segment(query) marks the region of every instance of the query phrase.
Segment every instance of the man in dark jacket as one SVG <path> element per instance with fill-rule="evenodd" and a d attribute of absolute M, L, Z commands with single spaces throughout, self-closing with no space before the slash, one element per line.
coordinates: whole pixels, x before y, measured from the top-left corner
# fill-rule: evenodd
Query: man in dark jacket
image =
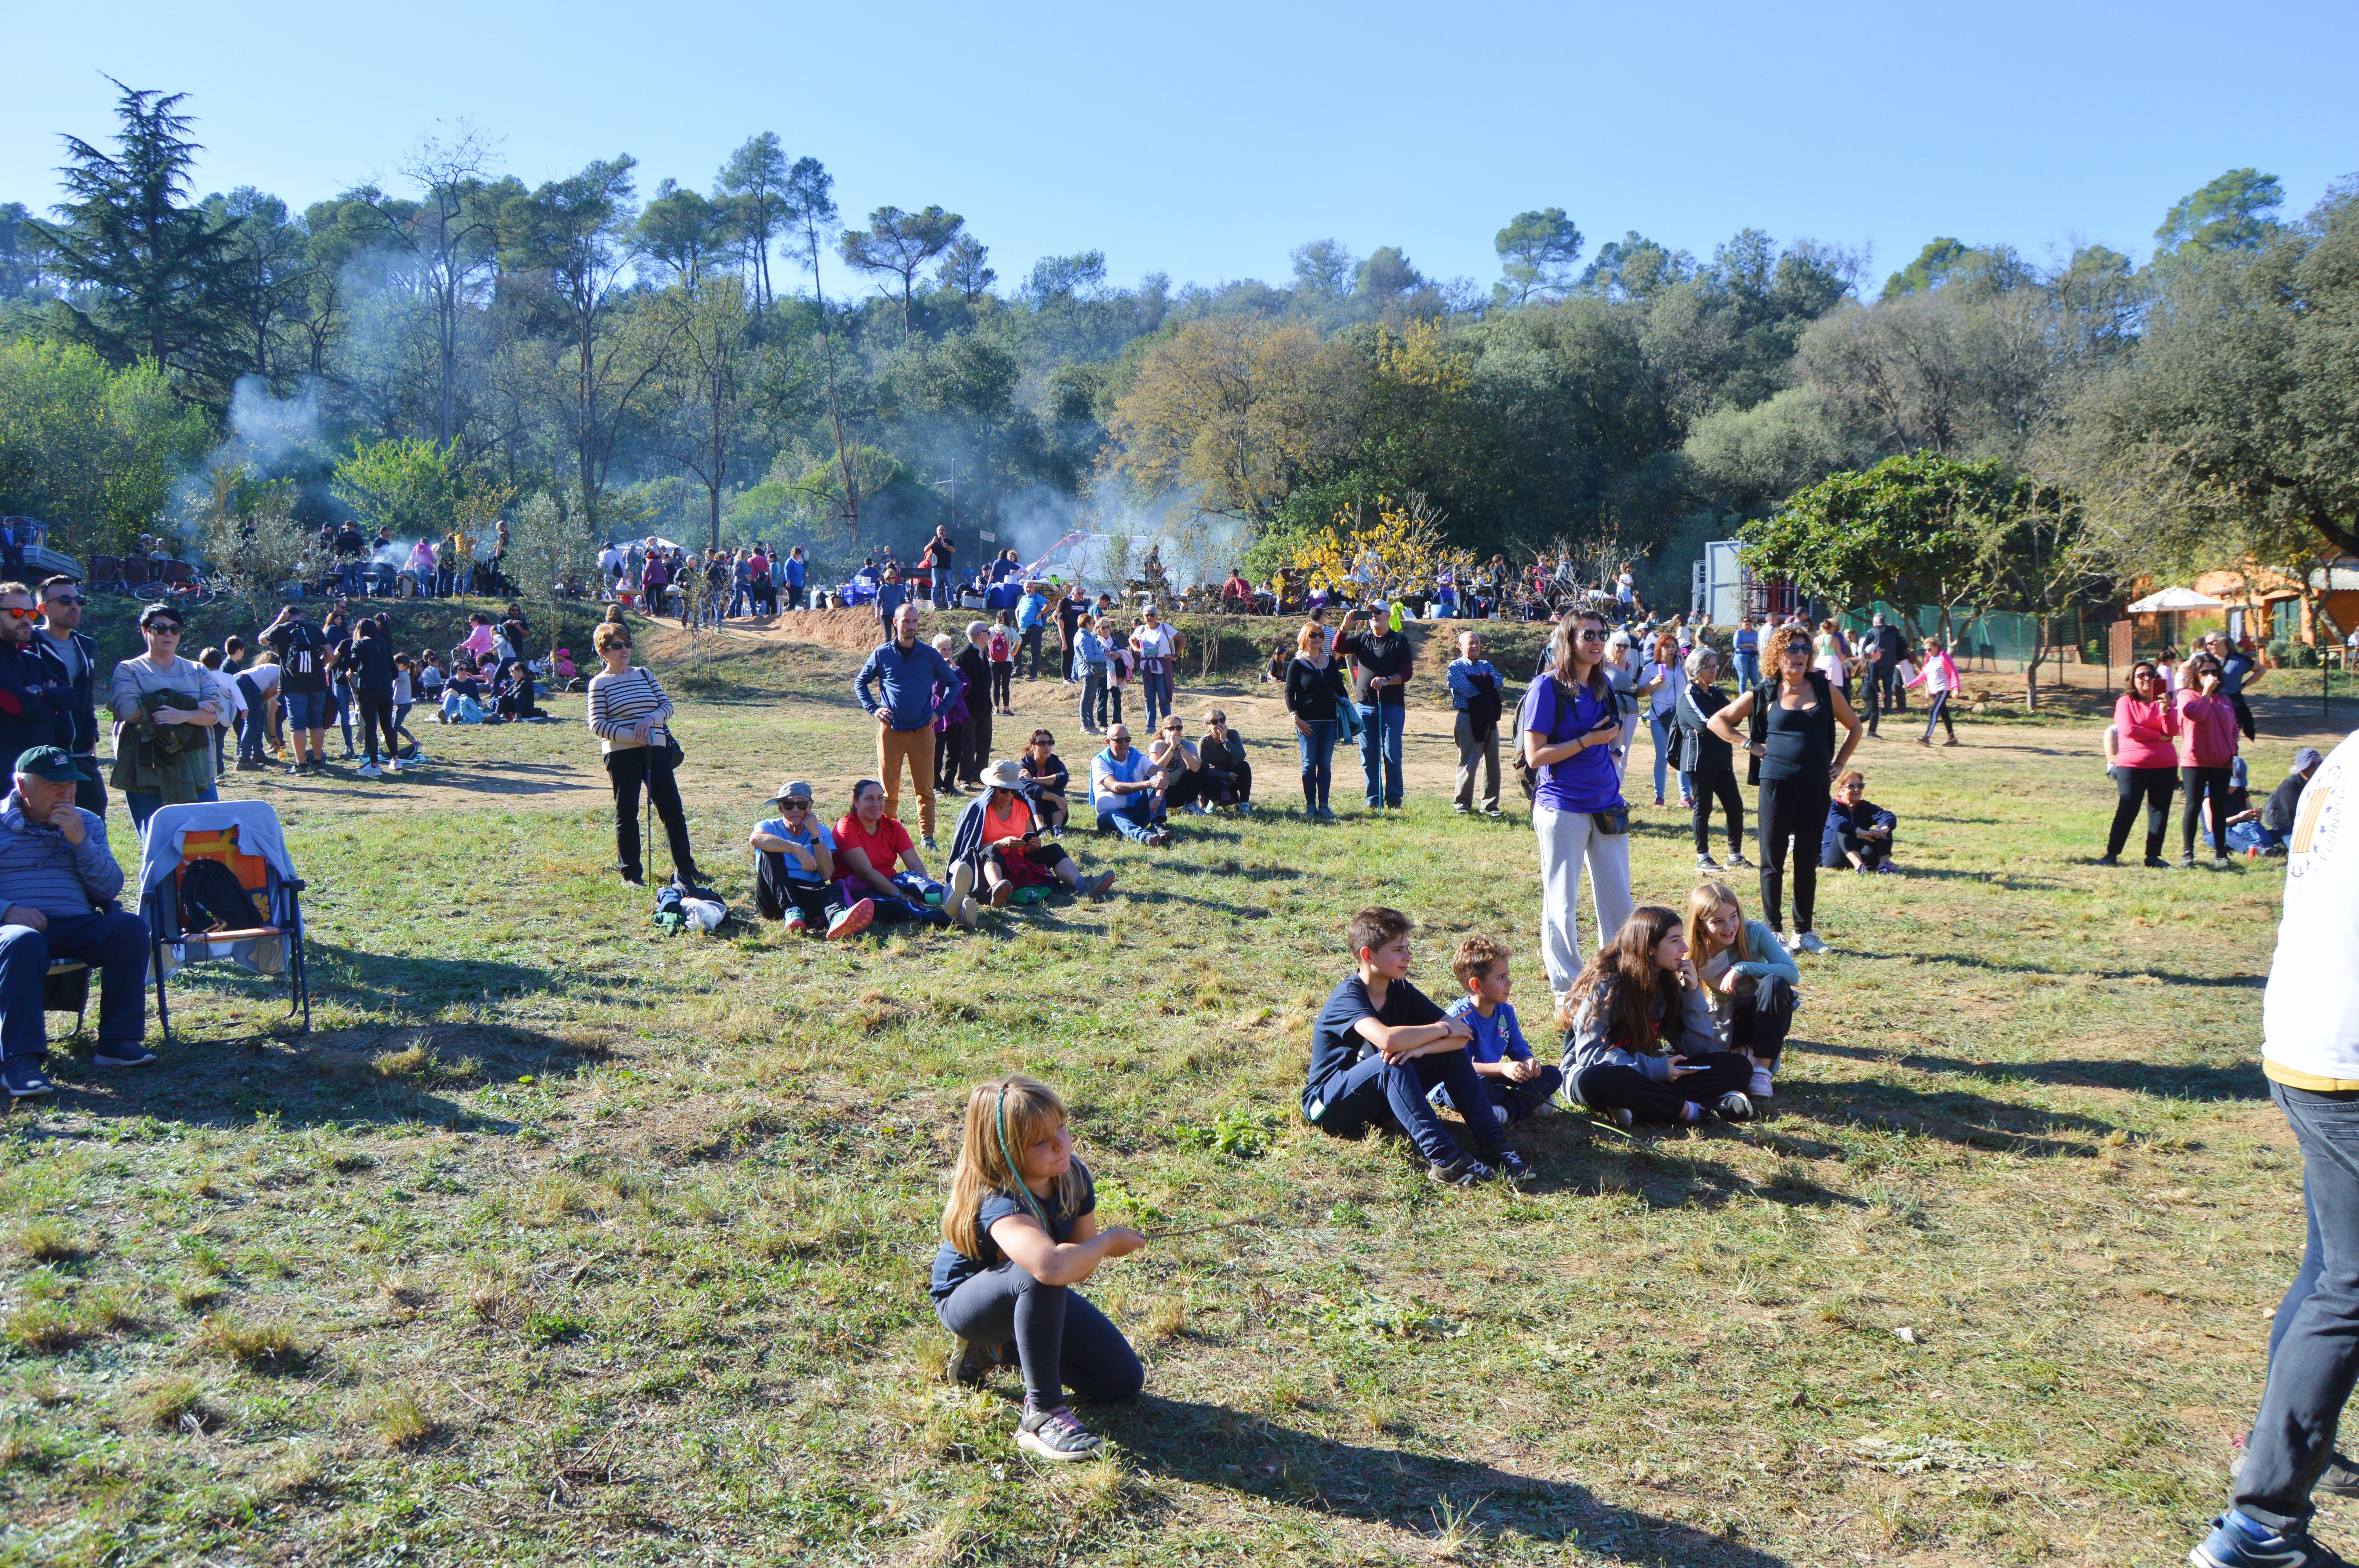
<path fill-rule="evenodd" d="M 32 589 L 20 582 L 0 582 L 0 776 L 6 776 L 19 754 L 37 747 L 56 745 L 61 734 L 71 737 L 71 686 L 56 675 L 50 664 L 32 647 L 39 611 Z"/>
<path fill-rule="evenodd" d="M 968 623 L 964 646 L 952 662 L 964 682 L 964 693 L 970 721 L 965 736 L 967 750 L 961 761 L 959 778 L 970 787 L 981 788 L 982 771 L 991 761 L 993 718 L 989 692 L 989 665 L 984 642 L 989 631 L 989 622 L 977 621 Z"/>
<path fill-rule="evenodd" d="M 94 708 L 95 643 L 78 627 L 85 601 L 80 585 L 69 578 L 56 575 L 40 583 L 43 616 L 32 645 L 49 668 L 52 687 L 61 686 L 71 693 L 53 743 L 67 752 L 84 775 L 77 782 L 77 806 L 103 818 L 108 797 L 94 758 L 98 729 Z"/>

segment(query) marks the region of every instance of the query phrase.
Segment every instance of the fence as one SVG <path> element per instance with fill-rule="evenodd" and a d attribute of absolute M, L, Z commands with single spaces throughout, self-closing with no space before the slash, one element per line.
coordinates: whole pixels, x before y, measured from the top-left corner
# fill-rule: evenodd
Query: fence
<path fill-rule="evenodd" d="M 2023 672 L 2040 642 L 2038 618 L 2015 612 L 1953 607 L 1949 614 L 1954 657 L 1962 668 L 1982 673 Z M 2108 629 L 2101 619 L 2072 610 L 2048 618 L 2047 660 L 2104 661 L 2106 651 L 2102 642 Z M 1866 631 L 1875 613 L 1884 613 L 1887 622 L 1910 632 L 1911 618 L 1897 607 L 1879 600 L 1861 610 L 1846 611 L 1838 620 L 1846 633 L 1854 634 Z M 1942 622 L 1940 606 L 1919 606 L 1913 625 L 1926 634 L 1937 634 Z"/>

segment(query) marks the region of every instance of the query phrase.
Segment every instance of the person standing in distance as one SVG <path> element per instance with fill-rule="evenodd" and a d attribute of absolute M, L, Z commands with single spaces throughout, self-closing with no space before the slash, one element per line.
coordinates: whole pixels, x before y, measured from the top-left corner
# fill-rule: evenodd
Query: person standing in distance
<path fill-rule="evenodd" d="M 53 576 L 40 583 L 42 616 L 33 645 L 49 666 L 54 683 L 71 692 L 58 742 L 83 774 L 76 783 L 76 806 L 103 819 L 108 797 L 96 764 L 95 746 L 98 731 L 94 704 L 95 642 L 78 628 L 86 600 L 79 584 L 68 577 Z"/>
<path fill-rule="evenodd" d="M 855 678 L 855 697 L 878 723 L 878 776 L 885 793 L 886 814 L 898 819 L 899 778 L 905 763 L 909 770 L 918 799 L 924 848 L 935 851 L 934 719 L 945 714 L 966 689 L 962 677 L 932 645 L 918 638 L 919 612 L 914 604 L 902 603 L 891 621 L 891 636 L 873 652 Z"/>
<path fill-rule="evenodd" d="M 2304 1568 L 2343 1562 L 2308 1535 L 2314 1490 L 2359 1491 L 2359 1476 L 2332 1450 L 2338 1423 L 2359 1373 L 2359 736 L 2339 744 L 2305 787 L 2290 841 L 2278 935 L 2265 994 L 2262 1057 L 2272 1097 L 2302 1149 L 2308 1232 L 2302 1265 L 2273 1318 L 2266 1390 L 2232 1488 L 2231 1506 L 2189 1558 L 2196 1568 Z"/>

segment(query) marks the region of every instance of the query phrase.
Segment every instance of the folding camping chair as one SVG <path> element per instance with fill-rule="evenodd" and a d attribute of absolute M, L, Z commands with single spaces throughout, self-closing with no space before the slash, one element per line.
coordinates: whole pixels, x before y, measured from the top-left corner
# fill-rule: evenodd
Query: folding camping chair
<path fill-rule="evenodd" d="M 244 800 L 161 806 L 151 817 L 144 838 L 140 875 L 142 912 L 151 937 L 151 967 L 165 1043 L 171 1044 L 167 982 L 171 975 L 189 964 L 225 960 L 262 976 L 284 977 L 288 986 L 290 1017 L 300 1012 L 302 1033 L 310 1028 L 310 999 L 299 896 L 307 883 L 293 871 L 275 810 L 265 801 Z M 224 865 L 256 903 L 261 918 L 250 925 L 193 932 L 185 929 L 180 895 L 184 867 L 201 859 Z"/>

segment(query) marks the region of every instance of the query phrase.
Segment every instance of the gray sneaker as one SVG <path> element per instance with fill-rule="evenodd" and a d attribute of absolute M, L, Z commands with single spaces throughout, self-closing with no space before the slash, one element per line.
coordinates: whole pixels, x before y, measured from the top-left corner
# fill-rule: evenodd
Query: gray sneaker
<path fill-rule="evenodd" d="M 1756 1113 L 1751 1100 L 1742 1092 L 1732 1091 L 1723 1095 L 1715 1102 L 1713 1109 L 1722 1119 L 1733 1122 L 1741 1122 L 1752 1119 Z"/>
<path fill-rule="evenodd" d="M 138 1042 L 129 1041 L 102 1042 L 95 1046 L 92 1060 L 97 1065 L 108 1067 L 137 1067 L 154 1064 L 159 1058 Z"/>
<path fill-rule="evenodd" d="M 1462 1155 L 1450 1162 L 1430 1162 L 1427 1173 L 1429 1179 L 1440 1184 L 1463 1188 L 1470 1188 L 1495 1179 L 1498 1173 L 1489 1165 L 1471 1156 Z"/>
<path fill-rule="evenodd" d="M 1040 1458 L 1055 1462 L 1077 1461 L 1093 1456 L 1102 1446 L 1102 1439 L 1083 1427 L 1067 1406 L 1060 1405 L 1048 1411 L 1034 1411 L 1027 1407 L 1018 1424 L 1017 1445 Z"/>
<path fill-rule="evenodd" d="M 1804 931 L 1797 936 L 1796 946 L 1800 952 L 1815 955 L 1823 954 L 1829 951 L 1829 946 L 1813 931 Z"/>
<path fill-rule="evenodd" d="M 54 1087 L 42 1073 L 38 1063 L 27 1058 L 0 1064 L 0 1086 L 4 1086 L 12 1099 L 49 1096 L 54 1093 Z"/>

